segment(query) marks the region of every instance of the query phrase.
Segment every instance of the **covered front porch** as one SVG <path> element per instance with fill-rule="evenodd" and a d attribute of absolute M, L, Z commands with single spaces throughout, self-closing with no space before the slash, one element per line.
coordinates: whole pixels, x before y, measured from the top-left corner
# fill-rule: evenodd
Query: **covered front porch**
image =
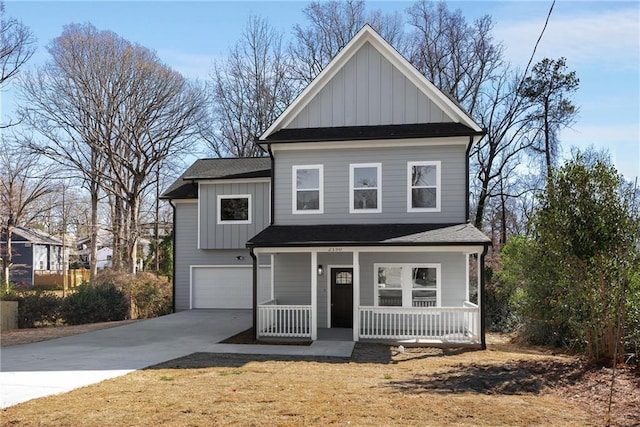
<path fill-rule="evenodd" d="M 431 227 L 416 233 L 415 225 L 398 230 L 393 227 L 394 236 L 390 238 L 388 226 L 381 230 L 372 230 L 370 225 L 366 231 L 388 231 L 377 234 L 384 238 L 363 242 L 364 233 L 358 233 L 358 241 L 348 240 L 349 232 L 359 231 L 352 226 L 340 230 L 323 227 L 329 241 L 320 243 L 316 240 L 308 246 L 294 245 L 283 227 L 268 227 L 278 236 L 276 245 L 265 245 L 270 239 L 262 233 L 250 242 L 254 260 L 270 257 L 272 276 L 269 283 L 254 275 L 254 326 L 258 338 L 305 338 L 316 340 L 328 330 L 350 331 L 352 341 L 368 340 L 428 344 L 455 344 L 484 345 L 484 327 L 482 319 L 482 273 L 483 255 L 489 240 L 467 223 L 459 226 Z M 448 241 L 436 240 L 448 234 Z"/>

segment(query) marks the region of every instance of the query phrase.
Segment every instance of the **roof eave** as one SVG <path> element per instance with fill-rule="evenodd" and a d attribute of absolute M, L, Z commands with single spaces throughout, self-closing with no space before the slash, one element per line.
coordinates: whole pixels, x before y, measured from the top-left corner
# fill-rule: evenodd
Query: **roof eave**
<path fill-rule="evenodd" d="M 333 247 L 337 246 L 348 247 L 373 247 L 377 246 L 392 247 L 402 247 L 417 246 L 426 247 L 463 246 L 479 246 L 484 247 L 492 245 L 491 241 L 483 241 L 485 242 L 475 241 L 437 242 L 350 242 L 341 242 L 337 241 L 331 242 L 300 242 L 257 244 L 250 241 L 246 243 L 246 248 L 279 248 L 292 247 L 296 248 L 309 247 Z"/>

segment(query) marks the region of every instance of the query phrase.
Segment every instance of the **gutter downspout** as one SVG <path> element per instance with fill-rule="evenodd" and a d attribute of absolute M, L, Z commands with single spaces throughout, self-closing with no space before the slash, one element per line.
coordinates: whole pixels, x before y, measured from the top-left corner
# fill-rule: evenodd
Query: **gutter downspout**
<path fill-rule="evenodd" d="M 172 237 L 173 245 L 172 268 L 173 272 L 172 276 L 172 312 L 175 313 L 176 311 L 176 207 L 171 199 L 168 200 L 172 208 L 173 220 L 173 239 Z"/>
<path fill-rule="evenodd" d="M 271 169 L 270 173 L 271 177 L 270 188 L 270 225 L 274 225 L 275 209 L 275 166 L 275 158 L 272 151 L 271 144 L 267 144 L 267 149 L 269 156 L 271 160 Z"/>
<path fill-rule="evenodd" d="M 479 258 L 480 268 L 481 268 L 480 275 L 480 325 L 481 347 L 482 351 L 486 349 L 486 338 L 485 333 L 486 325 L 486 313 L 485 304 L 486 300 L 485 293 L 485 257 L 488 251 L 488 244 L 485 244 L 482 252 Z"/>
<path fill-rule="evenodd" d="M 466 167 L 465 170 L 466 175 L 465 190 L 466 197 L 465 202 L 465 217 L 467 222 L 470 222 L 470 205 L 469 201 L 470 197 L 470 173 L 469 169 L 470 165 L 470 151 L 473 144 L 473 136 L 469 136 L 469 142 L 466 149 L 465 162 Z"/>
<path fill-rule="evenodd" d="M 253 308 L 252 312 L 253 334 L 253 339 L 257 341 L 257 310 L 258 306 L 257 301 L 257 291 L 258 269 L 258 262 L 257 257 L 254 252 L 254 248 L 250 246 L 249 251 L 252 261 L 253 268 L 252 275 L 252 289 L 253 287 L 252 304 Z"/>

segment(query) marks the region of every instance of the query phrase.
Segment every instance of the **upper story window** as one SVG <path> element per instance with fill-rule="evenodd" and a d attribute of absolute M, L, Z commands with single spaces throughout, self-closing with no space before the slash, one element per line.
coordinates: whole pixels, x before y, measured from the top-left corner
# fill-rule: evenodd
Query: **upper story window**
<path fill-rule="evenodd" d="M 440 212 L 441 184 L 441 161 L 422 161 L 418 162 L 408 162 L 408 175 L 407 208 L 408 212 Z"/>
<path fill-rule="evenodd" d="M 381 163 L 373 163 L 369 164 L 350 164 L 350 213 L 368 213 L 381 212 Z"/>
<path fill-rule="evenodd" d="M 247 224 L 251 223 L 251 195 L 247 194 L 241 195 L 218 195 L 217 200 L 217 224 Z"/>
<path fill-rule="evenodd" d="M 323 213 L 323 165 L 305 165 L 303 166 L 293 166 L 293 213 L 299 214 L 314 213 Z"/>
<path fill-rule="evenodd" d="M 425 307 L 431 307 L 440 306 L 440 295 L 441 281 L 439 264 L 375 264 L 375 273 L 377 277 L 377 293 L 376 306 Z"/>

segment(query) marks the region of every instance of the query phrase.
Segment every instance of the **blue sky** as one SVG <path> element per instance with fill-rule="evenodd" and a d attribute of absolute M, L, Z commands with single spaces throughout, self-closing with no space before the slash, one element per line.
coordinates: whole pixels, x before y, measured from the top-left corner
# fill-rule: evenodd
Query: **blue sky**
<path fill-rule="evenodd" d="M 558 0 L 535 59 L 567 57 L 568 69 L 575 70 L 580 80 L 580 89 L 573 98 L 580 109 L 577 123 L 561 133 L 561 142 L 566 153 L 573 145 L 582 149 L 590 145 L 608 149 L 617 168 L 630 180 L 640 174 L 640 3 L 636 1 L 624 2 L 566 1 Z M 90 22 L 100 29 L 110 30 L 129 40 L 155 50 L 163 61 L 190 78 L 207 79 L 213 60 L 226 54 L 230 46 L 237 41 L 250 15 L 261 15 L 288 36 L 296 23 L 305 24 L 302 11 L 309 2 L 295 1 L 138 1 L 116 1 L 104 2 L 82 1 L 16 1 L 6 0 L 6 15 L 19 19 L 31 29 L 38 40 L 38 50 L 28 65 L 33 66 L 47 61 L 46 44 L 60 34 L 65 24 Z M 483 14 L 490 14 L 496 22 L 494 36 L 505 45 L 507 59 L 521 67 L 525 66 L 546 17 L 551 1 L 544 1 L 503 1 L 495 2 L 473 1 L 452 1 L 451 7 L 460 8 L 469 21 Z M 368 1 L 369 7 L 402 12 L 414 2 Z M 15 101 L 10 88 L 1 94 L 2 123 L 13 110 Z"/>

